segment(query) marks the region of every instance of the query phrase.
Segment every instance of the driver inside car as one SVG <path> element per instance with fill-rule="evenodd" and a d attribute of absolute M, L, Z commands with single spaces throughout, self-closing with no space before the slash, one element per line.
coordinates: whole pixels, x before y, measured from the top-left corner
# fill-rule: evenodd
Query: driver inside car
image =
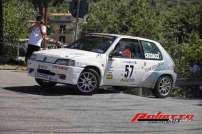
<path fill-rule="evenodd" d="M 120 53 L 122 56 L 128 58 L 132 58 L 132 52 L 130 47 L 128 46 L 126 46 Z"/>

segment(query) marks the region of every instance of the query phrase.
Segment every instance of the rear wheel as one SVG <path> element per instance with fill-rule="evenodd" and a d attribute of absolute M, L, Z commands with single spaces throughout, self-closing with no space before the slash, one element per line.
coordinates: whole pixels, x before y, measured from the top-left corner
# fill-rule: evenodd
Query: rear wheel
<path fill-rule="evenodd" d="M 76 86 L 77 86 L 77 88 L 80 94 L 86 95 L 90 95 L 94 93 L 99 86 L 99 74 L 95 71 L 91 69 L 86 69 L 88 70 L 84 70 L 80 75 Z"/>
<path fill-rule="evenodd" d="M 153 90 L 154 97 L 155 96 L 158 98 L 163 98 L 167 97 L 172 89 L 173 81 L 171 77 L 169 76 L 161 76 L 158 80 L 154 89 Z"/>
<path fill-rule="evenodd" d="M 56 85 L 58 83 L 50 81 L 41 79 L 35 78 L 35 80 L 40 86 L 45 87 L 52 87 Z"/>

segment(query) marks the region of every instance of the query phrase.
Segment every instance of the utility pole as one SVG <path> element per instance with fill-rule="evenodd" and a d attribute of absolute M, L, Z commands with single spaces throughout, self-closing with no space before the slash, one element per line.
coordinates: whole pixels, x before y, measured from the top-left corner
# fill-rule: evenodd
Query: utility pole
<path fill-rule="evenodd" d="M 75 42 L 78 38 L 79 22 L 79 16 L 80 4 L 81 0 L 77 0 L 78 3 L 77 4 L 76 17 L 76 21 L 75 34 L 74 40 Z"/>
<path fill-rule="evenodd" d="M 0 0 L 0 55 L 2 55 L 3 47 L 3 0 Z"/>
<path fill-rule="evenodd" d="M 47 3 L 44 7 L 44 24 L 47 28 L 48 18 L 48 7 Z M 43 43 L 44 46 L 42 47 L 45 48 L 45 49 L 49 47 L 48 46 L 46 40 L 44 38 Z"/>
<path fill-rule="evenodd" d="M 69 7 L 70 11 L 70 12 L 74 18 L 76 18 L 74 33 L 75 33 L 74 36 L 74 41 L 78 39 L 79 29 L 79 18 L 84 18 L 84 17 L 88 12 L 89 4 L 89 0 L 71 0 Z"/>

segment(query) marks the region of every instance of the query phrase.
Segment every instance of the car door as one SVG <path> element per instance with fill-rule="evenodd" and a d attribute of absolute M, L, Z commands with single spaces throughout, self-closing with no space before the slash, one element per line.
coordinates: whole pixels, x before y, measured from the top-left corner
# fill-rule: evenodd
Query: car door
<path fill-rule="evenodd" d="M 142 71 L 139 70 L 143 67 L 143 62 L 140 60 L 142 56 L 140 53 L 136 54 L 134 54 L 136 49 L 139 48 L 140 50 L 139 42 L 136 40 L 132 39 L 128 39 L 122 38 L 116 46 L 114 50 L 111 52 L 111 56 L 109 58 L 105 74 L 105 82 L 104 80 L 105 85 L 112 85 L 127 86 L 131 86 L 129 85 L 135 86 L 139 80 L 140 79 L 142 79 Z M 140 58 L 135 58 L 134 59 L 135 55 Z"/>
<path fill-rule="evenodd" d="M 131 39 L 127 41 L 130 42 L 131 52 L 132 50 L 132 56 L 130 60 L 130 68 L 133 68 L 132 75 L 128 77 L 125 77 L 126 80 L 127 78 L 127 85 L 132 86 L 138 86 L 143 80 L 145 71 L 144 70 L 145 63 L 144 62 L 144 56 L 142 48 L 139 40 L 135 39 Z"/>

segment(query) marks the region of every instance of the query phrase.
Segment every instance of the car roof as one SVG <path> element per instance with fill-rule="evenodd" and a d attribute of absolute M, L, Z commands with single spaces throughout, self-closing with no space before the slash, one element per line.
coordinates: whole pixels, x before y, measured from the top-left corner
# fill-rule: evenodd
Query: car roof
<path fill-rule="evenodd" d="M 116 34 L 102 33 L 89 33 L 89 35 L 100 35 L 107 36 L 111 36 L 119 38 L 123 38 L 134 39 L 143 40 L 151 42 L 158 43 L 158 42 L 153 40 L 140 37 L 125 35 Z"/>

